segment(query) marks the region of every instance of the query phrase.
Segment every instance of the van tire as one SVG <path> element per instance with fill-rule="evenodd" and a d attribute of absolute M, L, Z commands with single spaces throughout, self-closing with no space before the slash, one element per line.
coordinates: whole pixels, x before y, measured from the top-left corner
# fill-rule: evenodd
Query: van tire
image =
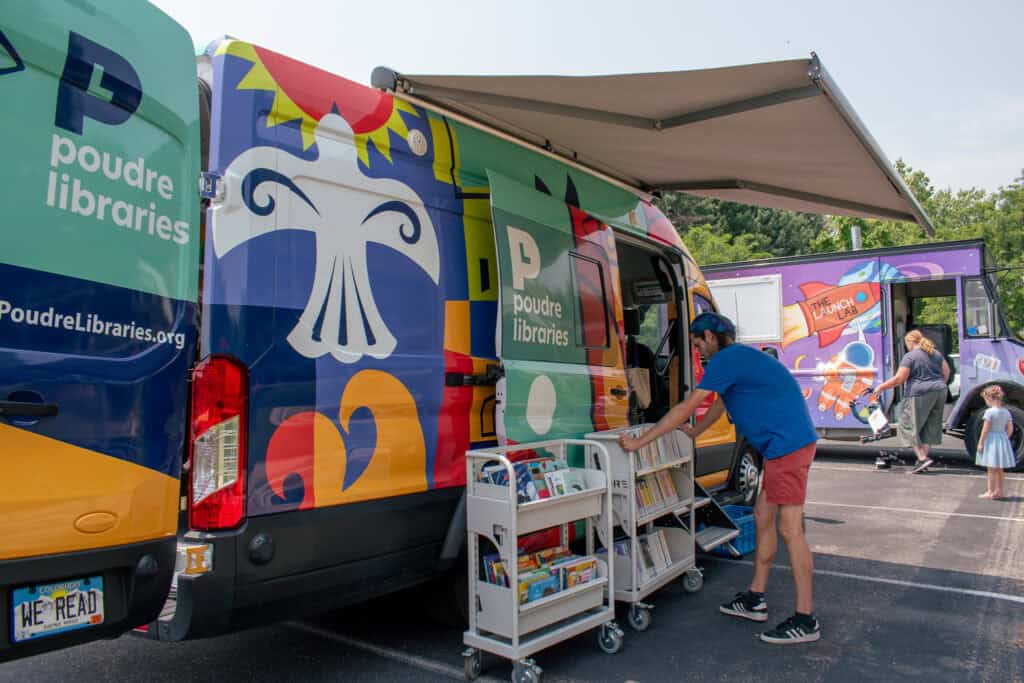
<path fill-rule="evenodd" d="M 430 583 L 424 599 L 426 610 L 431 619 L 443 625 L 464 628 L 468 627 L 468 580 L 465 555 L 463 555 L 456 567 Z"/>
<path fill-rule="evenodd" d="M 1006 470 L 1012 472 L 1024 472 L 1024 409 L 1011 405 L 1005 405 L 1006 409 L 1010 412 L 1013 422 L 1013 433 L 1011 437 L 1011 444 L 1014 448 L 1014 452 L 1016 463 L 1015 467 Z M 975 411 L 969 418 L 964 441 L 967 452 L 971 459 L 972 465 L 976 459 L 978 442 L 983 424 L 983 416 L 985 409 L 981 408 Z"/>
<path fill-rule="evenodd" d="M 731 488 L 739 497 L 737 504 L 747 506 L 753 506 L 756 501 L 758 489 L 758 484 L 762 463 L 762 458 L 755 448 L 747 442 L 743 442 L 740 448 L 740 453 L 737 459 L 732 478 Z"/>

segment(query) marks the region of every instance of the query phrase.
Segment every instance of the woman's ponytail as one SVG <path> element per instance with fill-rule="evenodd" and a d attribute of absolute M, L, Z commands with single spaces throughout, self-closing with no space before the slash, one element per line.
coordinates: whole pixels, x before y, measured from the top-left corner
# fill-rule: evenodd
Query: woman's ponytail
<path fill-rule="evenodd" d="M 929 355 L 933 354 L 936 349 L 935 344 L 918 330 L 914 330 L 905 335 L 905 341 L 909 344 L 917 346 Z"/>

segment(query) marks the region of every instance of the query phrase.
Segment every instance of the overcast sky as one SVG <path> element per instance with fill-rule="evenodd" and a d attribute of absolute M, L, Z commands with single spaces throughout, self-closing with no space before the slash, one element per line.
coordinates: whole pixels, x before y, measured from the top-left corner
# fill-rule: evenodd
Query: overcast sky
<path fill-rule="evenodd" d="M 374 66 L 385 65 L 407 73 L 584 75 L 693 69 L 805 57 L 814 50 L 890 159 L 900 158 L 928 174 L 936 187 L 996 189 L 1020 176 L 1024 165 L 1024 70 L 1020 53 L 1024 38 L 1024 0 L 939 0 L 927 4 L 902 0 L 785 0 L 765 1 L 691 0 L 637 2 L 533 0 L 434 0 L 417 2 L 401 0 L 154 0 L 201 44 L 225 34 L 261 45 L 366 84 Z"/>

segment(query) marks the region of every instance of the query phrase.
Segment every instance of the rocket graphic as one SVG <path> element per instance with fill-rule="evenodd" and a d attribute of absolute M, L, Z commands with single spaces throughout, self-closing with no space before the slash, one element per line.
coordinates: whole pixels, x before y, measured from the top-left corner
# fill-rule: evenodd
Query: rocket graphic
<path fill-rule="evenodd" d="M 783 308 L 783 320 L 784 328 L 783 347 L 812 334 L 817 334 L 820 348 L 826 347 L 838 340 L 851 322 L 868 311 L 880 301 L 880 287 L 879 283 L 865 282 L 853 283 L 837 286 L 819 282 L 809 282 L 799 286 L 806 299 Z"/>

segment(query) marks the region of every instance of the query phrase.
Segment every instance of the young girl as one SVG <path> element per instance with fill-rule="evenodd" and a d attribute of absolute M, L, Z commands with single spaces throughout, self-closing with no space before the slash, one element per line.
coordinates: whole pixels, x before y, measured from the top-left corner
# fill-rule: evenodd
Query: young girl
<path fill-rule="evenodd" d="M 996 499 L 1003 498 L 1004 468 L 1012 468 L 1015 464 L 1014 452 L 1009 439 L 1013 429 L 1011 414 L 1002 405 L 1004 397 L 1003 389 L 998 386 L 991 386 L 982 391 L 982 395 L 989 407 L 983 415 L 983 425 L 977 448 L 976 465 L 987 467 L 988 479 L 988 490 L 978 497 Z"/>

